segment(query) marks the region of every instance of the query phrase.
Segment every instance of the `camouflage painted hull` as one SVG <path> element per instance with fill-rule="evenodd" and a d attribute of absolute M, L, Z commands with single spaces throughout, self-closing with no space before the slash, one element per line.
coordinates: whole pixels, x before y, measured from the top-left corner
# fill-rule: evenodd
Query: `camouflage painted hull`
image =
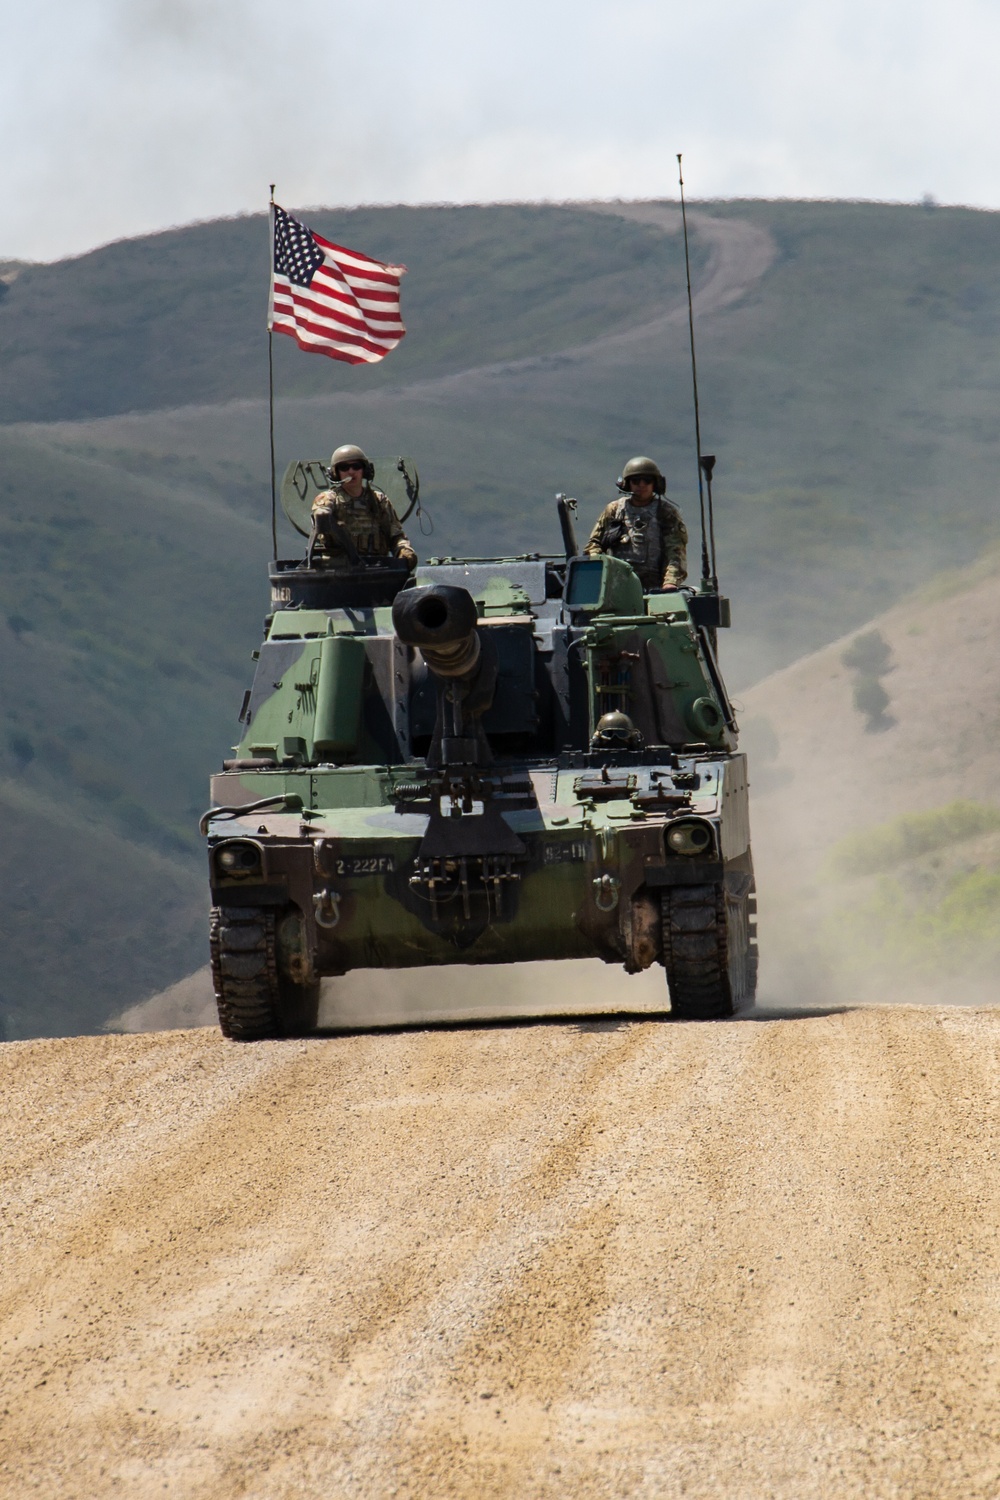
<path fill-rule="evenodd" d="M 214 909 L 213 961 L 223 1029 L 235 1037 L 288 1033 L 314 1024 L 319 978 L 357 970 L 599 957 L 634 974 L 660 962 L 668 971 L 673 1009 L 683 1014 L 726 1014 L 752 997 L 756 966 L 746 771 L 706 632 L 698 628 L 681 593 L 647 601 L 632 592 L 611 611 L 593 575 L 575 587 L 585 602 L 567 611 L 541 561 L 423 569 L 423 587 L 461 577 L 476 600 L 479 630 L 497 663 L 481 730 L 490 752 L 477 763 L 434 760 L 435 684 L 418 652 L 394 635 L 385 609 L 280 610 L 270 623 L 237 757 L 212 782 L 213 811 L 206 816 Z M 625 705 L 636 726 L 636 744 L 594 746 L 601 715 Z M 561 745 L 554 755 L 531 754 L 547 741 Z M 503 755 L 512 741 L 523 753 Z"/>

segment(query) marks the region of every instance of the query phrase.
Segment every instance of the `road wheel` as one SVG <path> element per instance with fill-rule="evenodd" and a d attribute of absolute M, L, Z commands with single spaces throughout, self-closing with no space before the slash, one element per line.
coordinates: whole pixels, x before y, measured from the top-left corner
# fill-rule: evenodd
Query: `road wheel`
<path fill-rule="evenodd" d="M 713 885 L 671 887 L 662 891 L 662 957 L 671 999 L 671 1015 L 678 1019 L 695 1020 L 723 1019 L 733 1015 L 739 1007 L 753 1002 L 756 990 L 757 948 L 751 921 L 752 875 L 741 875 Z"/>
<path fill-rule="evenodd" d="M 276 938 L 277 916 L 273 909 L 260 907 L 212 908 L 210 933 L 211 967 L 221 1030 L 226 1037 L 239 1041 L 253 1041 L 303 1034 L 316 1027 L 320 983 L 301 985 L 279 973 Z"/>

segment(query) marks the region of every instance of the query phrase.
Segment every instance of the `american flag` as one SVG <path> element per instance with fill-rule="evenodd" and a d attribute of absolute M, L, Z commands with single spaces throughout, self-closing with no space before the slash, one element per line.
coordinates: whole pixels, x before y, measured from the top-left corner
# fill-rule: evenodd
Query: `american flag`
<path fill-rule="evenodd" d="M 268 328 L 294 337 L 300 348 L 354 364 L 379 361 L 398 344 L 405 334 L 400 308 L 400 283 L 406 267 L 388 265 L 327 241 L 275 204 L 273 208 L 273 266 Z"/>

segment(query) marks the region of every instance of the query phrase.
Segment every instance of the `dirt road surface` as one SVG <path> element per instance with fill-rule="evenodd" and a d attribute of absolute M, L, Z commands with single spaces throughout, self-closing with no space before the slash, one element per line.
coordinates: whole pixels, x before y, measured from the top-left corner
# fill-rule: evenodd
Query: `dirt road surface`
<path fill-rule="evenodd" d="M 605 1021 L 342 1036 L 238 1047 L 211 1030 L 14 1043 L 3 1047 L 0 1491 L 4 1496 L 365 1497 L 830 1497 L 992 1497 L 1000 1493 L 998 1146 L 1000 1011 L 889 1008 L 708 1026 Z"/>

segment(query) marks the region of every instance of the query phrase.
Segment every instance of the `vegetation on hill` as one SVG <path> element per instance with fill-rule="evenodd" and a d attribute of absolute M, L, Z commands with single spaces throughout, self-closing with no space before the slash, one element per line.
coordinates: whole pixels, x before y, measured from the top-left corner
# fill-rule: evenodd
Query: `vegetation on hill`
<path fill-rule="evenodd" d="M 830 857 L 829 868 L 834 877 L 849 878 L 890 871 L 920 857 L 955 847 L 981 835 L 1000 829 L 1000 807 L 982 804 L 962 799 L 931 810 L 904 814 L 874 828 L 850 835 L 838 842 Z"/>
<path fill-rule="evenodd" d="M 7 1036 L 97 1028 L 114 1008 L 114 1000 L 149 993 L 204 961 L 204 890 L 197 824 L 206 796 L 205 780 L 231 736 L 261 609 L 259 581 L 224 565 L 231 551 L 265 552 L 265 526 L 165 476 L 131 475 L 91 458 L 53 466 L 51 451 L 20 434 L 6 434 L 0 476 L 0 688 L 4 713 L 0 739 L 0 886 L 3 890 L 4 974 L 0 986 L 0 1012 Z"/>
<path fill-rule="evenodd" d="M 332 240 L 409 268 L 402 290 L 408 337 L 383 365 L 353 368 L 302 355 L 288 337 L 274 338 L 276 388 L 282 396 L 377 390 L 398 382 L 501 360 L 554 352 L 640 319 L 676 300 L 683 292 L 683 267 L 676 257 L 666 258 L 659 229 L 552 206 L 398 208 L 304 212 L 308 224 Z M 0 407 L 5 421 L 73 419 L 259 396 L 267 391 L 266 305 L 269 270 L 269 230 L 264 215 L 207 223 L 113 244 L 67 261 L 23 267 L 0 300 Z"/>
<path fill-rule="evenodd" d="M 739 626 L 727 643 L 729 666 L 743 683 L 864 621 L 942 567 L 967 564 L 996 532 L 997 434 L 992 410 L 1000 380 L 1000 352 L 991 332 L 1000 313 L 994 270 L 1000 246 L 1000 214 L 878 205 L 741 203 L 706 207 L 713 216 L 753 219 L 775 237 L 778 259 L 739 302 L 698 323 L 704 444 L 716 454 L 720 560 Z M 383 366 L 359 370 L 301 354 L 288 339 L 276 339 L 279 464 L 303 451 L 323 453 L 344 436 L 417 456 L 437 528 L 430 548 L 457 553 L 558 547 L 550 497 L 559 489 L 579 495 L 585 520 L 595 517 L 625 456 L 652 448 L 666 463 L 672 492 L 691 519 L 697 509 L 685 319 L 645 334 L 636 325 L 669 302 L 681 307 L 682 258 L 679 240 L 649 226 L 566 208 L 371 210 L 338 216 L 341 237 L 410 263 L 404 294 L 411 334 Z M 132 327 L 125 313 L 147 302 L 147 282 L 122 303 L 121 353 L 91 326 L 79 358 L 32 349 L 39 388 L 54 389 L 63 364 L 102 412 L 210 399 L 230 404 L 193 413 L 184 425 L 159 415 L 84 425 L 62 434 L 62 442 L 107 445 L 158 465 L 168 451 L 217 492 L 224 458 L 254 471 L 256 504 L 266 507 L 266 424 L 261 410 L 231 400 L 265 392 L 262 273 L 248 251 L 238 316 L 199 282 Z M 261 218 L 157 236 L 42 270 L 55 279 L 80 275 L 85 261 L 109 278 L 102 256 L 135 257 L 164 277 L 190 236 L 201 245 L 195 265 L 211 262 L 212 236 L 242 235 L 264 252 Z M 26 411 L 34 377 L 18 356 L 7 409 Z M 560 351 L 631 325 L 636 333 L 570 357 Z M 31 395 L 32 415 L 83 414 L 68 397 L 61 407 Z M 24 272 L 0 313 L 0 339 L 11 337 L 17 296 Z M 532 354 L 534 363 L 477 374 L 478 367 Z"/>
<path fill-rule="evenodd" d="M 962 800 L 930 811 L 906 815 L 846 840 L 833 850 L 828 871 L 840 880 L 828 887 L 831 905 L 821 925 L 820 955 L 843 988 L 852 987 L 858 998 L 897 993 L 908 984 L 933 984 L 944 999 L 960 995 L 969 984 L 995 983 L 1000 945 L 1000 807 Z"/>

